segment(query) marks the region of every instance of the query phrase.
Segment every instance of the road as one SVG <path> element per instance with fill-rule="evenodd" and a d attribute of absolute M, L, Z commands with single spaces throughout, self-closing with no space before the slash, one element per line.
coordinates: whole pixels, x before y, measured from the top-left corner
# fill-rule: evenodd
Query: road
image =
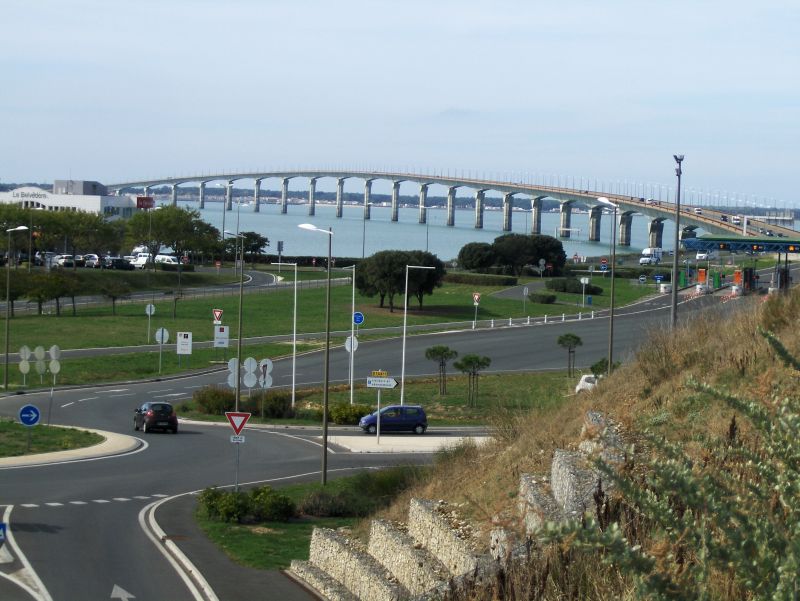
<path fill-rule="evenodd" d="M 119 598 L 170 600 L 214 599 L 202 592 L 202 583 L 187 581 L 185 571 L 173 568 L 153 537 L 148 518 L 151 505 L 180 494 L 155 511 L 155 518 L 169 538 L 188 554 L 219 599 L 306 599 L 308 595 L 277 573 L 245 574 L 207 544 L 192 522 L 192 493 L 212 485 L 231 485 L 235 478 L 235 447 L 229 442 L 230 429 L 214 425 L 182 424 L 180 434 L 137 434 L 143 444 L 132 452 L 108 458 L 15 469 L 0 469 L 0 500 L 15 543 L 30 563 L 31 589 L 45 591 L 36 596 L 0 577 L 0 598 L 68 601 Z M 566 356 L 555 340 L 566 331 L 578 334 L 584 342 L 577 354 L 577 365 L 585 367 L 607 355 L 609 319 L 599 318 L 540 325 L 438 333 L 407 338 L 406 378 L 435 374 L 437 366 L 424 358 L 425 349 L 436 344 L 446 344 L 461 354 L 476 353 L 492 358 L 491 373 L 565 368 Z M 6 397 L 0 402 L 0 414 L 14 417 L 23 404 L 34 403 L 52 423 L 93 428 L 132 436 L 132 409 L 145 399 L 161 399 L 178 404 L 206 384 L 226 385 L 226 370 L 180 378 L 56 391 L 51 409 L 47 391 Z M 320 449 L 317 429 L 272 429 L 246 430 L 246 444 L 241 447 L 239 483 L 269 482 L 276 484 L 319 479 Z M 669 297 L 661 296 L 618 310 L 615 319 L 615 358 L 630 359 L 649 328 L 666 325 L 669 317 Z M 402 356 L 399 337 L 362 343 L 356 355 L 354 377 L 364 379 L 373 369 L 384 369 L 399 380 Z M 328 462 L 331 475 L 406 461 L 423 462 L 426 456 L 347 453 L 334 448 Z M 322 379 L 322 353 L 303 354 L 297 358 L 297 386 L 318 385 Z M 331 382 L 348 382 L 348 356 L 342 347 L 331 352 Z M 291 358 L 274 361 L 273 378 L 276 386 L 287 387 L 291 381 Z M 718 300 L 707 296 L 681 304 L 681 314 L 712 305 L 726 311 L 738 303 L 719 304 Z M 18 558 L 4 565 L 0 554 L 0 572 L 7 574 L 25 567 Z"/>

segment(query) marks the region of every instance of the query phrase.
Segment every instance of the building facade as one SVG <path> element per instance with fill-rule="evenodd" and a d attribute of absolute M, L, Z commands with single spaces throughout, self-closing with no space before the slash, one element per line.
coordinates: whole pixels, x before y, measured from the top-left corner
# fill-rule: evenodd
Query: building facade
<path fill-rule="evenodd" d="M 7 204 L 16 204 L 23 208 L 39 208 L 50 211 L 76 211 L 96 213 L 110 220 L 131 217 L 137 209 L 136 197 L 127 195 L 117 196 L 108 195 L 106 187 L 97 182 L 76 180 L 56 180 L 53 187 L 53 193 L 35 186 L 26 186 L 5 192 L 0 192 L 0 202 Z"/>

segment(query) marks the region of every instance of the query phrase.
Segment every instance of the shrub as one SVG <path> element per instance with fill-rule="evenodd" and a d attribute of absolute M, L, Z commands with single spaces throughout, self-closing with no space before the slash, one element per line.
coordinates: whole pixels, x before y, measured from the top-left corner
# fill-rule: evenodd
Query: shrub
<path fill-rule="evenodd" d="M 469 273 L 463 272 L 447 272 L 444 277 L 444 282 L 453 283 L 477 285 L 498 286 L 515 286 L 518 281 L 517 277 L 498 275 Z"/>
<path fill-rule="evenodd" d="M 219 506 L 221 498 L 225 493 L 214 487 L 204 489 L 199 495 L 198 500 L 200 506 L 210 520 L 219 520 L 220 518 Z"/>
<path fill-rule="evenodd" d="M 548 289 L 561 292 L 577 294 L 581 294 L 584 292 L 589 295 L 601 295 L 603 291 L 601 287 L 591 284 L 583 285 L 577 278 L 554 278 L 547 281 L 545 285 Z"/>
<path fill-rule="evenodd" d="M 349 491 L 339 491 L 333 492 L 323 489 L 312 491 L 304 497 L 300 503 L 298 508 L 302 514 L 318 517 L 350 517 L 358 515 L 367 515 L 358 512 L 354 513 L 357 509 L 357 507 L 362 501 Z"/>
<path fill-rule="evenodd" d="M 291 405 L 291 391 L 277 391 L 257 390 L 251 394 L 246 404 L 246 410 L 259 415 L 265 418 L 282 419 L 286 419 L 295 417 L 295 412 Z"/>
<path fill-rule="evenodd" d="M 529 294 L 529 300 L 534 303 L 543 304 L 554 304 L 558 297 L 554 294 L 535 292 Z"/>
<path fill-rule="evenodd" d="M 193 393 L 193 400 L 199 411 L 212 415 L 220 415 L 227 411 L 232 411 L 235 406 L 235 396 L 234 392 L 228 389 L 217 386 L 207 386 L 198 390 Z"/>
<path fill-rule="evenodd" d="M 298 419 L 308 420 L 318 422 L 322 422 L 322 410 L 318 408 L 312 407 L 304 407 L 295 411 L 295 417 Z"/>
<path fill-rule="evenodd" d="M 156 263 L 156 267 L 158 270 L 170 272 L 177 272 L 180 266 L 180 271 L 184 273 L 189 272 L 194 272 L 196 267 L 192 264 L 179 265 L 167 263 Z"/>
<path fill-rule="evenodd" d="M 257 487 L 250 492 L 250 510 L 255 521 L 286 521 L 295 515 L 296 511 L 295 506 L 291 499 L 284 494 L 274 490 L 270 486 Z"/>
<path fill-rule="evenodd" d="M 347 403 L 339 403 L 329 407 L 329 414 L 330 418 L 335 424 L 344 425 L 357 425 L 361 417 L 372 412 L 371 406 L 358 404 L 351 405 Z"/>

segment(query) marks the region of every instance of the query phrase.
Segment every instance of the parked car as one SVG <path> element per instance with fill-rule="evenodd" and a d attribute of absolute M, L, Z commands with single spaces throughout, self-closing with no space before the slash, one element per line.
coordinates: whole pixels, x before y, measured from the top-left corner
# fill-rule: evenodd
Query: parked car
<path fill-rule="evenodd" d="M 155 261 L 157 263 L 163 263 L 175 265 L 179 264 L 178 258 L 172 255 L 164 255 L 160 254 L 156 256 Z"/>
<path fill-rule="evenodd" d="M 134 410 L 133 426 L 135 431 L 141 431 L 146 433 L 156 429 L 160 429 L 177 434 L 178 430 L 178 425 L 177 416 L 172 405 L 165 402 L 145 402 Z"/>
<path fill-rule="evenodd" d="M 75 255 L 74 258 L 74 263 L 76 267 L 84 267 L 85 265 L 85 256 L 83 255 Z"/>
<path fill-rule="evenodd" d="M 418 405 L 390 405 L 380 410 L 380 426 L 381 432 L 396 431 L 410 431 L 422 435 L 427 429 L 427 418 L 424 409 Z M 378 412 L 377 411 L 362 417 L 359 422 L 359 426 L 368 434 L 373 434 L 377 432 Z"/>
<path fill-rule="evenodd" d="M 88 268 L 96 268 L 100 267 L 100 261 L 101 263 L 100 257 L 96 254 L 85 254 L 84 257 L 84 266 Z"/>
<path fill-rule="evenodd" d="M 72 255 L 62 254 L 64 255 L 57 255 L 53 257 L 52 265 L 60 267 L 74 267 L 75 263 Z"/>
<path fill-rule="evenodd" d="M 103 268 L 109 269 L 128 270 L 134 270 L 135 268 L 130 262 L 123 258 L 119 257 L 105 257 L 103 260 Z"/>
<path fill-rule="evenodd" d="M 151 257 L 150 253 L 145 252 L 141 253 L 137 253 L 136 257 L 130 263 L 136 268 L 145 269 L 147 265 L 151 262 Z"/>
<path fill-rule="evenodd" d="M 599 377 L 591 374 L 581 376 L 579 381 L 575 388 L 575 393 L 577 394 L 581 392 L 590 391 L 596 387 L 599 381 Z"/>

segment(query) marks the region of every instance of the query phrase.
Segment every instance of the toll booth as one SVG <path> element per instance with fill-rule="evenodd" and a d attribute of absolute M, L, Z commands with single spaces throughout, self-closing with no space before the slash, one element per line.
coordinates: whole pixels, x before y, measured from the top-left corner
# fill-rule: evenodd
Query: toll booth
<path fill-rule="evenodd" d="M 746 292 L 750 292 L 756 290 L 757 284 L 755 269 L 752 267 L 744 267 L 742 270 L 742 284 L 743 288 Z"/>
<path fill-rule="evenodd" d="M 788 290 L 791 284 L 791 280 L 788 268 L 779 267 L 777 271 L 778 281 L 778 288 L 781 290 Z"/>

